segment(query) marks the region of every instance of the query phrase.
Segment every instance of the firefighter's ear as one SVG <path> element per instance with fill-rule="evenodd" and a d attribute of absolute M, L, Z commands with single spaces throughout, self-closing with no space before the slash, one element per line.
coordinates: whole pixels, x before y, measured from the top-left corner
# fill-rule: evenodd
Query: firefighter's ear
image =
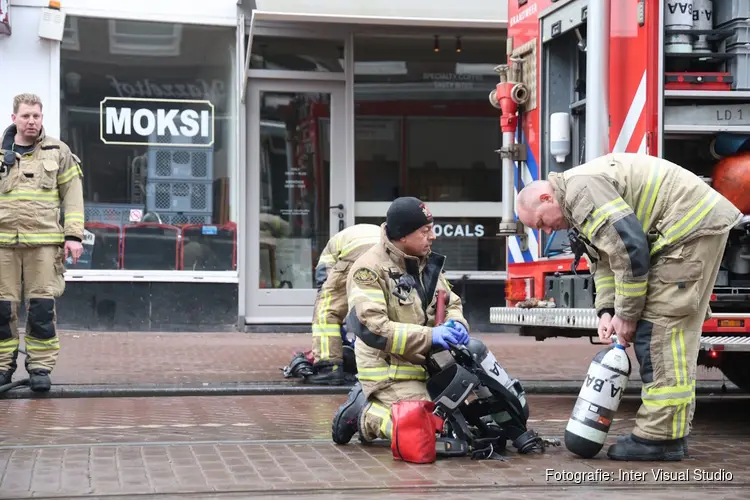
<path fill-rule="evenodd" d="M 554 201 L 554 197 L 551 194 L 547 193 L 542 193 L 539 198 L 542 203 L 550 203 Z"/>

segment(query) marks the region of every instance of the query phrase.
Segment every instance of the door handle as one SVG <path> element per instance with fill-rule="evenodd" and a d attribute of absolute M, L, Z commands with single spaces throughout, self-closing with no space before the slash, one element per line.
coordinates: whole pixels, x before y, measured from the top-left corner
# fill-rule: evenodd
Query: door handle
<path fill-rule="evenodd" d="M 344 209 L 344 205 L 340 203 L 340 204 L 333 206 L 328 207 L 331 209 L 335 209 L 342 210 Z"/>

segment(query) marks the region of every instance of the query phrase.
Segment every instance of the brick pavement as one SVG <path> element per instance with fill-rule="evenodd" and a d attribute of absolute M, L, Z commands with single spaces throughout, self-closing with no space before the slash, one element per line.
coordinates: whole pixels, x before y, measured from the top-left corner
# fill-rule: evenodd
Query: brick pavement
<path fill-rule="evenodd" d="M 437 489 L 471 498 L 499 493 L 505 498 L 602 498 L 632 498 L 635 493 L 653 499 L 697 499 L 710 493 L 715 498 L 747 498 L 746 488 L 750 487 L 750 441 L 745 419 L 750 406 L 749 398 L 700 398 L 690 444 L 691 458 L 681 463 L 617 463 L 606 460 L 603 453 L 591 460 L 578 459 L 562 448 L 550 448 L 543 454 L 520 455 L 508 450 L 506 461 L 472 461 L 467 458 L 441 460 L 429 466 L 394 462 L 389 449 L 381 444 L 334 446 L 328 438 L 331 412 L 344 397 L 254 396 L 247 397 L 98 399 L 92 400 L 22 400 L 0 401 L 0 410 L 7 414 L 0 451 L 0 498 L 14 498 L 167 493 L 209 498 L 208 493 L 244 492 L 242 498 L 274 492 L 315 497 L 345 490 L 333 498 L 374 498 L 387 491 L 400 498 L 433 498 Z M 546 436 L 561 436 L 575 397 L 530 396 L 533 419 L 530 426 Z M 624 399 L 609 441 L 630 431 L 638 399 Z M 651 472 L 659 468 L 673 472 L 690 471 L 688 481 L 655 481 Z M 546 476 L 546 469 L 559 473 L 587 472 L 591 476 L 578 484 Z M 719 474 L 724 481 L 696 481 L 692 474 L 695 468 Z M 619 476 L 621 470 L 643 472 L 644 478 L 627 481 Z M 613 473 L 612 479 L 604 480 L 602 472 Z M 231 422 L 257 424 L 235 426 Z"/>
<path fill-rule="evenodd" d="M 60 333 L 62 350 L 53 377 L 54 384 L 156 384 L 223 383 L 284 380 L 280 368 L 288 364 L 294 351 L 310 349 L 310 336 L 301 334 L 198 333 L 74 332 L 66 331 Z M 477 334 L 489 347 L 511 375 L 522 380 L 579 380 L 586 371 L 591 359 L 603 346 L 589 344 L 588 339 L 573 339 L 555 338 L 541 342 L 511 334 Z M 699 368 L 698 380 L 719 380 L 724 377 L 719 370 Z M 637 363 L 631 348 L 630 353 L 633 364 L 633 380 L 639 380 Z M 21 377 L 22 368 L 16 376 Z"/>

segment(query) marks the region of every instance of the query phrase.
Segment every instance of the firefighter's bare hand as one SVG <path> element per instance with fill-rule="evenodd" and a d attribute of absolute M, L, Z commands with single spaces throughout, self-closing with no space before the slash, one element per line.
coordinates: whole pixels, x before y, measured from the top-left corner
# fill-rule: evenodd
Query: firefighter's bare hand
<path fill-rule="evenodd" d="M 611 328 L 613 329 L 617 336 L 619 343 L 628 348 L 634 340 L 636 328 L 636 322 L 627 320 L 615 315 L 610 324 Z"/>
<path fill-rule="evenodd" d="M 610 325 L 611 325 L 612 317 L 609 313 L 603 313 L 599 320 L 599 324 L 597 332 L 599 337 L 600 341 L 605 344 L 612 344 Z"/>
<path fill-rule="evenodd" d="M 73 264 L 77 263 L 83 252 L 83 246 L 81 242 L 66 240 L 64 244 L 64 259 L 67 260 L 68 256 L 72 256 L 72 260 Z"/>

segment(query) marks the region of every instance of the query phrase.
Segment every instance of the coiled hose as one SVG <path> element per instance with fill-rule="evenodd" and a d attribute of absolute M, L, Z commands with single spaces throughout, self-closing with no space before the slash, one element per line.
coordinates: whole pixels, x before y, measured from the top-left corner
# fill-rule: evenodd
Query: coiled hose
<path fill-rule="evenodd" d="M 16 387 L 27 385 L 29 385 L 29 377 L 9 383 L 8 384 L 0 385 L 0 394 L 4 393 Z M 18 352 L 22 354 L 26 355 L 26 351 L 21 347 L 19 347 Z"/>

